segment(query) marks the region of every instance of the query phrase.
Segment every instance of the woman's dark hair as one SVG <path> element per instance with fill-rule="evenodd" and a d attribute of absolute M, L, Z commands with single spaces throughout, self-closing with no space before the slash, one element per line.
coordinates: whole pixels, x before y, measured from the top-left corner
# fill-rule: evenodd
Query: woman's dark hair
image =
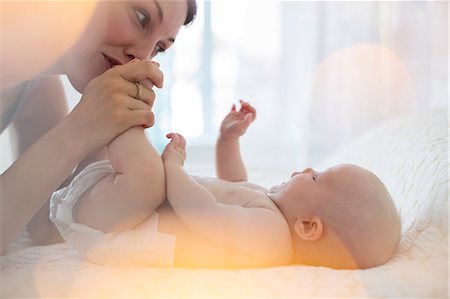
<path fill-rule="evenodd" d="M 192 23 L 195 18 L 197 11 L 197 7 L 196 0 L 187 0 L 187 7 L 188 5 L 187 11 L 187 15 L 185 20 L 184 25 L 188 25 L 188 24 Z"/>

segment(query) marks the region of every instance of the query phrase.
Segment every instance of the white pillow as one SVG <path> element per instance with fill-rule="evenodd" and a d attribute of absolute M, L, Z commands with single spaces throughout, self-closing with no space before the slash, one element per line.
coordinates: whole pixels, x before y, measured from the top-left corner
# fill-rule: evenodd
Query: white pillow
<path fill-rule="evenodd" d="M 390 192 L 400 213 L 402 221 L 402 235 L 398 253 L 417 259 L 426 258 L 433 250 L 433 246 L 448 235 L 447 216 L 448 192 L 448 131 L 447 110 L 441 110 L 406 116 L 383 123 L 336 153 L 326 161 L 326 167 L 339 163 L 353 163 L 371 170 L 383 181 Z"/>

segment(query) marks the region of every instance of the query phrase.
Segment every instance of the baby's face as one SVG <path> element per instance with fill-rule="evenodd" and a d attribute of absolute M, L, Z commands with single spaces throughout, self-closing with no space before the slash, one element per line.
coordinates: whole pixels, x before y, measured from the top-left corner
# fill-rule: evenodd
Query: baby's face
<path fill-rule="evenodd" d="M 324 171 L 316 171 L 311 168 L 307 168 L 301 172 L 294 172 L 291 176 L 290 180 L 277 186 L 272 187 L 267 195 L 276 204 L 286 217 L 297 215 L 299 210 L 304 211 L 318 205 L 326 205 L 331 200 L 340 200 L 344 193 L 364 190 L 366 182 L 367 171 L 364 169 L 355 165 L 347 164 L 340 164 L 327 169 Z"/>
<path fill-rule="evenodd" d="M 395 251 L 400 235 L 401 224 L 394 204 L 384 184 L 370 171 L 355 165 L 347 164 L 340 164 L 321 172 L 308 168 L 301 172 L 294 172 L 288 182 L 272 187 L 267 195 L 271 198 L 281 211 L 290 226 L 298 246 L 295 252 L 297 261 L 340 268 L 351 268 L 356 267 L 367 268 L 382 264 L 390 258 Z M 328 233 L 318 233 L 318 237 L 326 238 L 326 242 L 313 242 L 318 239 L 310 239 L 311 234 L 305 233 L 301 228 L 308 228 L 307 224 L 314 220 Z M 305 254 L 301 246 L 313 246 L 314 243 L 314 253 Z"/>

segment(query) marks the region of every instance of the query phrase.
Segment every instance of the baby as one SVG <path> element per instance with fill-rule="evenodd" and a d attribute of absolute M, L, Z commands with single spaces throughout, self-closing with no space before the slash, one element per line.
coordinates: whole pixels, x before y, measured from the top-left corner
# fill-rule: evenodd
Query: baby
<path fill-rule="evenodd" d="M 136 264 L 156 266 L 242 268 L 279 266 L 295 263 L 343 269 L 371 268 L 387 262 L 395 252 L 400 236 L 400 221 L 394 204 L 385 186 L 373 173 L 356 165 L 346 164 L 337 165 L 324 171 L 316 171 L 310 168 L 292 174 L 289 180 L 268 190 L 260 186 L 247 182 L 247 173 L 240 154 L 239 140 L 256 117 L 256 109 L 241 100 L 241 108 L 237 111 L 235 105 L 222 122 L 216 148 L 216 170 L 218 178 L 191 176 L 183 169 L 186 141 L 180 134 L 171 133 L 166 136 L 171 139 L 160 158 L 141 128 L 132 128 L 118 137 L 109 146 L 109 161 L 96 162 L 84 170 L 70 185 L 53 196 L 51 216 L 64 238 L 91 261 L 119 264 Z"/>

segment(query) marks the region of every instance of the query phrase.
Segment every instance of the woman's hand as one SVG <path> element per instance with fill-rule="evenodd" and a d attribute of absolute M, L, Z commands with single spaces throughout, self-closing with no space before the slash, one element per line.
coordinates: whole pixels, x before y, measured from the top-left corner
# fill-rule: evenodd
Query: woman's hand
<path fill-rule="evenodd" d="M 161 157 L 164 164 L 169 163 L 173 163 L 178 165 L 183 166 L 184 162 L 186 158 L 186 151 L 185 153 L 186 142 L 185 138 L 179 133 L 170 133 L 165 136 L 171 139 L 169 143 L 166 146 L 163 152 Z"/>
<path fill-rule="evenodd" d="M 224 119 L 221 124 L 220 131 L 221 137 L 237 139 L 244 134 L 251 123 L 255 120 L 256 116 L 256 112 L 255 108 L 248 103 L 240 100 L 241 107 L 239 111 L 236 111 L 236 107 L 233 103 L 232 109 Z"/>
<path fill-rule="evenodd" d="M 129 128 L 135 126 L 151 127 L 154 123 L 154 115 L 151 109 L 155 99 L 155 93 L 151 88 L 155 85 L 161 89 L 163 82 L 163 75 L 155 62 L 134 60 L 126 64 L 117 66 L 106 71 L 101 75 L 91 81 L 86 88 L 80 101 L 67 118 L 69 130 L 73 130 L 72 135 L 79 140 L 87 155 L 108 144 L 117 136 Z"/>

